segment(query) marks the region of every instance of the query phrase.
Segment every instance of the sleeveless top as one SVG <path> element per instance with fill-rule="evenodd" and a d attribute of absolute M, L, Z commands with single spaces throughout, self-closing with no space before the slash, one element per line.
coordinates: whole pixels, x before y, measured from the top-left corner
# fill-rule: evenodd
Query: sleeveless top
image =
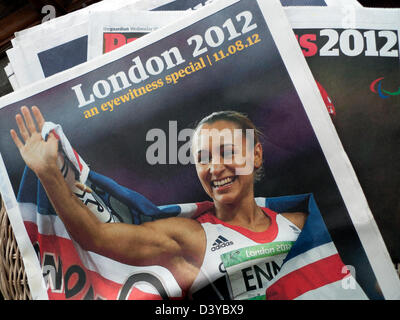
<path fill-rule="evenodd" d="M 219 219 L 212 213 L 206 213 L 197 218 L 205 231 L 207 244 L 204 259 L 200 271 L 188 292 L 188 297 L 195 300 L 233 300 L 256 299 L 265 299 L 265 291 L 269 281 L 273 279 L 279 271 L 284 259 L 298 236 L 301 230 L 286 218 L 267 208 L 262 208 L 264 212 L 270 219 L 271 223 L 268 229 L 262 232 L 254 232 L 245 228 L 228 224 Z"/>

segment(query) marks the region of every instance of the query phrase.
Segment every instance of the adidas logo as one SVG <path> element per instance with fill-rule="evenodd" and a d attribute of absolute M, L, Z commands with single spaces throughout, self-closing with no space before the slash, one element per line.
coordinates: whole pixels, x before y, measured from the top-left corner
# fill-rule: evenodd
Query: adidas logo
<path fill-rule="evenodd" d="M 215 240 L 211 249 L 211 251 L 215 251 L 219 249 L 223 248 L 227 246 L 233 245 L 233 241 L 229 241 L 229 240 L 220 235 L 219 235 L 217 239 Z"/>

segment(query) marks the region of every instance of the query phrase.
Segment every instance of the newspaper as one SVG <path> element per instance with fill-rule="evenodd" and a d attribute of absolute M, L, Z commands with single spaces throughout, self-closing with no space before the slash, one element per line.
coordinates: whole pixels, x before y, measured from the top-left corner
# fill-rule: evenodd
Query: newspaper
<path fill-rule="evenodd" d="M 128 9 L 135 8 L 146 10 L 154 8 L 157 5 L 169 2 L 149 1 L 133 1 L 121 0 L 113 4 L 107 1 L 99 3 L 58 18 L 49 21 L 40 25 L 17 33 L 13 43 L 13 47 L 7 51 L 7 55 L 14 70 L 16 78 L 20 86 L 25 86 L 56 73 L 72 67 L 81 63 L 87 61 L 88 34 L 90 17 L 92 13 L 101 10 L 105 10 L 108 12 L 122 8 Z"/>
<path fill-rule="evenodd" d="M 345 136 L 340 137 L 347 142 L 346 147 L 368 200 L 390 252 L 393 261 L 400 261 L 400 250 L 397 238 L 397 231 L 400 227 L 396 214 L 398 205 L 395 196 L 391 191 L 399 188 L 399 178 L 392 173 L 399 171 L 392 150 L 398 143 L 396 130 L 387 125 L 393 117 L 392 113 L 387 114 L 386 126 L 379 125 L 368 118 L 360 117 L 366 121 L 360 121 L 358 109 L 353 105 L 359 105 L 368 114 L 373 112 L 378 104 L 384 103 L 395 109 L 397 102 L 394 89 L 390 99 L 370 89 L 371 99 L 365 101 L 365 93 L 353 95 L 360 100 L 348 98 L 354 90 L 354 86 L 345 85 L 343 78 L 346 71 L 352 68 L 359 74 L 359 84 L 369 78 L 371 82 L 364 85 L 365 89 L 370 88 L 375 79 L 370 79 L 369 73 L 373 72 L 380 73 L 384 66 L 392 75 L 393 80 L 398 76 L 399 70 L 398 51 L 395 47 L 398 43 L 397 32 L 400 20 L 398 11 L 392 10 L 354 9 L 354 7 L 343 6 L 335 8 L 307 8 L 295 7 L 287 9 L 288 18 L 294 28 L 307 29 L 318 27 L 324 27 L 318 30 L 321 44 L 316 45 L 317 33 L 306 33 L 298 38 L 306 57 L 314 62 L 310 66 L 312 71 L 321 76 L 316 79 L 324 92 L 327 106 L 333 116 L 334 122 Z M 350 49 L 351 45 L 343 40 L 339 40 L 339 35 L 330 29 L 357 28 L 360 24 L 367 29 L 362 31 L 366 40 L 365 46 L 358 41 L 359 49 Z M 106 15 L 101 19 L 95 20 L 105 22 L 93 28 L 93 32 L 101 30 L 105 24 L 116 28 L 134 28 L 134 24 L 129 24 L 129 16 L 118 12 L 114 22 L 106 22 Z M 383 40 L 386 36 L 388 42 L 387 52 L 383 52 L 384 44 L 380 52 L 367 47 L 376 44 L 376 39 L 369 38 L 373 29 Z M 336 36 L 338 43 L 331 42 L 332 48 L 324 47 L 322 42 L 324 38 L 333 40 Z M 92 43 L 99 43 L 96 51 L 105 50 L 104 41 L 97 40 Z M 116 32 L 125 38 L 130 37 L 130 33 L 121 29 Z M 336 110 L 341 109 L 354 111 L 338 115 Z M 359 34 L 355 31 L 351 31 L 348 41 Z M 382 168 L 372 175 L 370 168 Z M 360 66 L 354 67 L 354 59 L 359 59 Z M 372 147 L 375 151 L 373 156 L 369 154 Z M 332 97 L 332 90 L 340 91 Z M 365 138 L 365 132 L 369 132 L 369 138 Z M 395 31 L 385 31 L 389 27 Z M 384 144 L 378 139 L 386 139 Z M 378 99 L 373 99 L 374 92 Z M 336 59 L 336 63 L 332 63 L 332 59 Z M 317 49 L 321 47 L 321 54 Z M 329 61 L 323 63 L 324 58 Z M 339 50 L 335 47 L 340 44 Z M 376 129 L 371 130 L 374 124 Z M 356 135 L 355 130 L 361 135 Z M 341 74 L 337 72 L 343 70 Z"/>
<path fill-rule="evenodd" d="M 161 13 L 159 11 L 149 12 L 130 12 L 125 8 L 111 12 L 99 11 L 95 12 L 91 15 L 88 40 L 88 58 L 89 60 L 112 50 L 127 43 L 131 39 L 135 39 L 143 35 L 171 22 L 179 17 L 179 11 L 169 13 L 165 12 Z M 297 1 L 280 1 L 285 6 L 303 5 L 312 6 L 324 6 L 328 5 L 335 6 L 340 6 L 344 4 L 337 1 L 326 2 L 322 0 L 312 1 Z M 346 5 L 358 5 L 357 0 L 355 3 L 347 2 Z M 165 6 L 171 7 L 174 3 Z M 193 9 L 199 8 L 197 5 Z M 111 36 L 113 32 L 115 35 Z M 211 3 L 213 1 L 207 1 Z"/>
<path fill-rule="evenodd" d="M 19 88 L 19 84 L 17 82 L 16 77 L 12 68 L 11 63 L 8 63 L 4 70 L 9 81 L 14 91 L 18 89 Z"/>
<path fill-rule="evenodd" d="M 43 32 L 51 30 L 64 29 L 72 25 L 81 23 L 85 20 L 92 10 L 101 10 L 99 9 L 109 10 L 115 8 L 117 8 L 138 2 L 138 0 L 118 0 L 114 1 L 108 0 L 104 0 L 78 10 L 77 10 L 65 15 L 48 20 L 41 24 L 25 29 L 15 32 L 15 38 L 11 40 L 14 47 L 26 41 L 34 38 L 39 39 L 43 36 Z"/>
<path fill-rule="evenodd" d="M 351 1 L 343 0 L 325 0 L 327 6 L 351 6 L 362 7 L 362 5 L 356 0 L 349 0 Z M 296 6 L 296 4 L 292 5 L 295 6 Z"/>
<path fill-rule="evenodd" d="M 155 10 L 159 11 L 172 10 L 197 10 L 215 0 L 142 0 L 136 1 L 120 0 L 118 1 L 102 1 L 67 15 L 56 18 L 34 27 L 16 33 L 12 41 L 13 47 L 6 53 L 15 71 L 15 76 L 20 86 L 24 86 L 87 61 L 92 52 L 91 47 L 97 46 L 88 42 L 88 24 L 93 12 L 101 11 L 112 12 L 120 8 L 142 10 Z M 282 0 L 283 5 L 316 5 L 320 6 L 333 5 L 342 5 L 342 1 L 336 0 L 327 1 L 323 0 Z M 346 5 L 352 5 L 358 1 L 346 1 Z"/>
<path fill-rule="evenodd" d="M 194 204 L 209 200 L 198 179 L 192 164 L 190 130 L 198 120 L 212 112 L 232 109 L 246 114 L 266 136 L 261 143 L 264 154 L 265 176 L 256 184 L 255 197 L 282 197 L 287 204 L 297 199 L 307 200 L 310 217 L 320 214 L 329 234 L 316 246 L 290 250 L 286 258 L 291 263 L 293 256 L 314 257 L 316 252 L 323 253 L 317 263 L 334 260 L 336 266 L 344 266 L 336 274 L 318 273 L 335 277 L 333 281 L 314 289 L 337 298 L 398 299 L 398 283 L 391 277 L 392 266 L 355 173 L 339 139 L 314 79 L 309 69 L 280 3 L 275 1 L 220 0 L 172 24 L 109 53 L 0 98 L 0 148 L 2 159 L 0 188 L 23 258 L 31 291 L 35 299 L 97 299 L 138 298 L 138 292 L 156 296 L 175 298 L 197 286 L 179 282 L 181 269 L 171 270 L 161 266 L 137 267 L 85 250 L 69 235 L 60 219 L 49 206 L 35 206 L 45 195 L 39 185 L 26 182 L 33 177 L 29 170 L 24 172 L 25 165 L 9 134 L 10 129 L 15 128 L 14 119 L 21 106 L 38 106 L 47 121 L 60 124 L 73 147 L 88 164 L 92 174 L 99 173 L 123 187 L 142 195 L 156 205 L 167 209 L 176 204 Z M 135 286 L 139 273 L 157 282 L 151 289 Z M 330 240 L 328 235 L 337 231 L 356 241 L 346 242 L 345 249 L 336 239 Z M 320 229 L 313 229 L 306 220 L 304 228 L 311 232 L 302 240 L 318 238 Z M 316 298 L 307 282 L 301 287 L 303 298 Z M 282 295 L 292 299 L 301 297 L 292 293 L 300 288 L 292 287 Z M 266 274 L 258 289 L 265 289 L 271 279 Z M 230 292 L 236 292 L 238 281 L 230 278 Z M 78 286 L 69 282 L 74 272 L 79 277 Z M 371 230 L 367 244 L 362 237 L 363 230 Z M 231 247 L 226 245 L 218 253 L 228 253 Z M 348 278 L 357 280 L 357 285 L 347 284 Z M 274 281 L 281 281 L 277 266 Z M 250 292 L 257 283 L 243 287 Z M 29 198 L 22 198 L 21 189 L 33 191 L 23 194 Z M 208 284 L 216 293 L 221 294 L 212 283 Z M 128 244 L 122 241 L 115 248 Z M 350 276 L 348 269 L 357 272 Z M 43 229 L 39 221 L 47 223 Z M 310 280 L 318 274 L 313 272 Z"/>
<path fill-rule="evenodd" d="M 393 191 L 400 187 L 398 154 L 394 151 L 399 142 L 397 120 L 400 115 L 397 111 L 400 100 L 398 79 L 400 71 L 399 50 L 400 10 L 371 9 L 327 8 L 323 10 L 316 8 L 299 8 L 288 8 L 286 12 L 314 77 L 324 88 L 330 99 L 334 113 L 332 120 L 337 130 L 342 143 L 351 161 L 366 196 L 370 207 L 388 248 L 393 262 L 400 261 L 400 249 L 397 235 L 400 225 L 397 215 L 398 207 L 398 199 Z M 369 234 L 374 230 L 366 229 L 359 233 L 360 238 L 369 241 Z M 376 251 L 367 254 L 376 256 Z"/>
<path fill-rule="evenodd" d="M 91 16 L 88 35 L 88 60 L 113 50 L 142 36 L 178 20 L 191 12 L 173 11 L 143 11 L 122 9 L 111 13 L 102 11 L 94 12 Z"/>

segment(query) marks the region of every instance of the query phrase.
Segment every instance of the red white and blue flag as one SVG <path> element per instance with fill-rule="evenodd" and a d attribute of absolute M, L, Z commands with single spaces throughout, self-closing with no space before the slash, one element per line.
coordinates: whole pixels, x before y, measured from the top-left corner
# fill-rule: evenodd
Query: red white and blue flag
<path fill-rule="evenodd" d="M 304 226 L 296 241 L 286 257 L 278 274 L 275 278 L 271 280 L 266 291 L 266 298 L 269 300 L 291 300 L 295 299 L 304 300 L 363 300 L 368 298 L 351 273 L 351 267 L 346 266 L 343 262 L 332 240 L 320 213 L 316 203 L 312 195 L 300 195 L 296 196 L 281 197 L 271 200 L 266 199 L 266 205 L 275 209 L 287 210 L 289 206 L 297 205 L 302 202 L 307 206 L 307 209 L 303 207 L 304 212 L 308 212 L 308 216 Z M 278 202 L 278 207 L 275 206 L 273 202 Z"/>

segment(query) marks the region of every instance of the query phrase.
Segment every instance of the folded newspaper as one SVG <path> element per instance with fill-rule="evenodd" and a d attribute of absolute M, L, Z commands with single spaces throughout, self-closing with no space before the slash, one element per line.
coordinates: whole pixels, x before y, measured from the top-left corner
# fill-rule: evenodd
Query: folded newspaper
<path fill-rule="evenodd" d="M 90 37 L 90 33 L 98 34 L 98 30 L 91 30 L 104 22 L 102 13 L 106 13 L 112 16 L 117 12 L 133 13 L 130 21 L 137 21 L 133 24 L 139 29 L 138 23 L 142 23 L 141 28 L 146 30 L 168 24 L 175 14 L 166 11 L 181 11 L 183 17 L 185 11 L 197 10 L 216 0 L 119 0 L 117 1 L 101 1 L 70 14 L 55 18 L 33 27 L 16 33 L 12 41 L 13 47 L 7 51 L 7 55 L 15 72 L 14 76 L 10 81 L 13 85 L 14 91 L 18 88 L 29 84 L 80 64 L 98 55 L 101 51 L 97 37 Z M 281 0 L 283 6 L 343 6 L 359 6 L 357 0 Z M 144 10 L 150 10 L 155 14 L 147 13 L 153 17 L 143 23 L 134 12 Z M 152 23 L 152 19 L 158 19 L 157 23 Z"/>
<path fill-rule="evenodd" d="M 371 210 L 394 263 L 400 261 L 400 243 L 397 238 L 400 225 L 398 217 L 398 200 L 395 192 L 400 186 L 399 165 L 400 161 L 399 154 L 393 151 L 399 143 L 399 129 L 397 123 L 400 116 L 398 106 L 400 102 L 399 78 L 400 70 L 399 49 L 400 9 L 332 8 L 297 8 L 287 8 L 285 11 L 316 81 L 323 85 L 334 107 L 335 115 L 331 117 L 341 141 L 354 168 Z M 369 236 L 367 231 L 365 237 Z"/>
<path fill-rule="evenodd" d="M 279 1 L 218 0 L 169 25 L 97 58 L 31 85 L 0 99 L 0 151 L 2 156 L 0 189 L 22 254 L 32 295 L 36 299 L 318 299 L 399 299 L 399 281 L 360 184 L 340 141 L 315 81 Z M 60 124 L 72 147 L 61 148 L 69 160 L 60 156 L 59 167 L 68 178 L 64 165 L 75 164 L 74 181 L 87 184 L 91 191 L 84 199 L 91 211 L 103 211 L 122 223 L 109 223 L 104 225 L 135 230 L 144 225 L 160 226 L 184 214 L 183 221 L 198 221 L 205 230 L 215 230 L 204 235 L 207 243 L 197 240 L 195 232 L 189 242 L 207 248 L 204 259 L 210 266 L 194 256 L 193 268 L 172 268 L 167 264 L 126 263 L 127 259 L 88 250 L 72 235 L 74 227 L 60 220 L 68 205 L 56 212 L 50 204 L 58 199 L 48 195 L 31 170 L 27 168 L 8 131 L 16 127 L 15 116 L 23 105 L 38 106 L 46 121 Z M 191 152 L 193 130 L 199 120 L 216 111 L 225 114 L 227 109 L 246 114 L 263 135 L 255 150 L 263 150 L 264 175 L 255 186 L 254 196 L 270 224 L 265 232 L 253 232 L 221 220 L 218 211 L 219 199 L 203 184 L 205 177 L 197 176 L 201 163 L 194 161 Z M 252 176 L 252 174 L 212 182 L 214 189 L 227 190 Z M 128 245 L 125 232 L 121 232 L 107 246 L 112 251 Z M 83 159 L 89 166 L 88 181 L 79 176 Z M 302 227 L 286 218 L 287 214 L 292 217 L 307 216 Z M 56 132 L 61 142 L 65 136 Z M 368 239 L 361 237 L 368 230 Z M 80 219 L 75 212 L 68 213 Z"/>
<path fill-rule="evenodd" d="M 397 190 L 400 186 L 400 177 L 393 173 L 399 171 L 399 160 L 393 152 L 393 148 L 398 145 L 397 115 L 396 110 L 400 96 L 396 79 L 400 71 L 398 55 L 398 31 L 400 27 L 400 11 L 395 9 L 367 9 L 348 6 L 312 7 L 285 7 L 285 12 L 294 31 L 302 51 L 315 78 L 323 99 L 351 161 L 386 244 L 393 262 L 400 261 L 400 244 L 397 235 L 400 225 L 397 216 L 398 201 L 392 190 Z M 101 55 L 117 48 L 140 34 L 130 32 L 138 29 L 138 22 L 130 20 L 131 13 L 118 9 L 111 16 L 104 13 L 93 13 L 94 19 L 90 22 L 89 42 L 92 46 L 92 54 Z M 114 45 L 109 44 L 114 38 Z M 376 120 L 378 113 L 380 120 Z"/>

